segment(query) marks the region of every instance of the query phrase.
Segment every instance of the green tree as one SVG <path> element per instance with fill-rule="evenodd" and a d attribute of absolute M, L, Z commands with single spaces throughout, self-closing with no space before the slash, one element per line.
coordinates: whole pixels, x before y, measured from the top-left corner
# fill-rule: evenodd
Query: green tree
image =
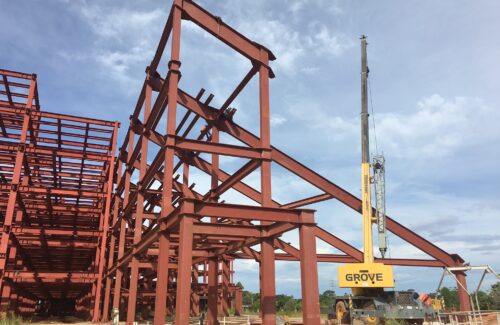
<path fill-rule="evenodd" d="M 482 291 L 478 291 L 477 296 L 478 303 L 481 310 L 488 310 L 492 309 L 493 305 L 493 300 L 491 296 L 486 293 Z"/>
<path fill-rule="evenodd" d="M 458 310 L 459 308 L 459 304 L 458 293 L 456 288 L 449 288 L 445 287 L 440 289 L 440 294 L 441 296 L 444 300 L 446 309 L 448 310 L 455 309 L 453 310 Z"/>
<path fill-rule="evenodd" d="M 282 294 L 278 294 L 277 296 L 276 294 L 276 307 L 277 311 L 288 311 L 286 310 L 285 310 L 285 306 L 288 306 L 290 308 L 293 304 L 293 300 L 296 300 L 291 296 Z"/>
<path fill-rule="evenodd" d="M 322 294 L 321 293 L 319 299 L 321 308 L 322 307 L 329 307 L 335 304 L 335 299 L 336 295 L 335 291 L 331 290 L 326 290 Z"/>
<path fill-rule="evenodd" d="M 246 308 L 251 311 L 258 311 L 260 306 L 260 294 L 258 293 L 254 293 L 244 290 L 242 293 L 242 302 L 245 307 Z"/>
<path fill-rule="evenodd" d="M 491 309 L 496 310 L 500 310 L 500 282 L 495 283 L 497 284 L 493 284 L 489 292 L 489 296 L 492 304 Z"/>

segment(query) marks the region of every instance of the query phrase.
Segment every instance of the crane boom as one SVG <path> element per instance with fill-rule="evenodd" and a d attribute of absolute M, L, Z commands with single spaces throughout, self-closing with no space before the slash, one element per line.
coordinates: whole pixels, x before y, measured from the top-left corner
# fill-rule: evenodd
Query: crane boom
<path fill-rule="evenodd" d="M 369 70 L 367 64 L 367 41 L 364 35 L 361 38 L 361 137 L 362 157 L 361 161 L 362 195 L 363 239 L 363 262 L 343 265 L 338 267 L 339 287 L 349 287 L 353 288 L 353 294 L 355 288 L 389 288 L 394 287 L 394 280 L 392 267 L 384 264 L 375 262 L 373 252 L 373 235 L 372 224 L 377 221 L 373 216 L 372 212 L 371 195 L 371 185 L 370 166 L 368 104 L 368 76 Z"/>
<path fill-rule="evenodd" d="M 364 263 L 373 263 L 374 261 L 373 253 L 372 214 L 371 194 L 370 165 L 369 138 L 369 122 L 368 103 L 367 84 L 368 72 L 369 74 L 367 63 L 367 44 L 366 37 L 363 35 L 361 39 L 361 54 L 362 58 L 361 81 L 361 147 L 362 159 L 361 163 L 362 183 L 362 200 L 363 234 L 364 256 Z"/>

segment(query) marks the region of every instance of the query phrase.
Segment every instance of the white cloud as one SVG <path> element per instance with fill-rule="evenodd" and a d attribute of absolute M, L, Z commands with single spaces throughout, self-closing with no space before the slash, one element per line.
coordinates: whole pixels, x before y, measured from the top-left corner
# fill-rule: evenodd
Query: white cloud
<path fill-rule="evenodd" d="M 495 122 L 500 116 L 500 112 L 485 104 L 481 98 L 458 97 L 447 99 L 435 94 L 419 101 L 413 114 L 407 115 L 391 113 L 377 116 L 376 125 L 379 139 L 383 146 L 392 152 L 391 154 L 400 158 L 411 159 L 419 158 L 426 159 L 439 159 L 453 155 L 468 146 L 480 145 L 489 139 L 500 139 L 500 131 Z"/>
<path fill-rule="evenodd" d="M 103 66 L 107 73 L 110 73 L 113 78 L 123 83 L 130 82 L 135 84 L 139 84 L 137 78 L 130 76 L 129 72 L 131 67 L 143 61 L 145 57 L 149 57 L 154 53 L 151 51 L 147 51 L 140 47 L 134 47 L 127 51 L 106 51 L 96 55 L 96 61 Z"/>
<path fill-rule="evenodd" d="M 148 43 L 151 38 L 151 33 L 147 33 L 146 31 L 161 29 L 166 20 L 166 11 L 158 9 L 141 12 L 126 8 L 114 9 L 105 8 L 96 4 L 89 5 L 85 2 L 79 4 L 74 7 L 81 16 L 89 25 L 95 33 L 104 39 L 112 38 L 113 40 L 124 41 L 131 40 Z"/>
<path fill-rule="evenodd" d="M 98 72 L 103 75 L 110 76 L 117 81 L 127 85 L 128 90 L 134 87 L 135 93 L 138 86 L 137 75 L 131 75 L 132 71 L 139 66 L 143 67 L 153 56 L 159 34 L 166 20 L 167 11 L 157 9 L 146 11 L 138 11 L 124 7 L 119 9 L 105 7 L 104 3 L 90 3 L 84 0 L 71 2 L 71 8 L 92 31 L 94 47 L 84 54 L 80 53 L 70 53 L 62 50 L 59 54 L 64 58 L 70 60 L 84 59 L 93 60 L 102 67 Z"/>
<path fill-rule="evenodd" d="M 270 122 L 271 126 L 278 126 L 284 124 L 287 120 L 286 118 L 280 115 L 276 114 L 277 115 L 271 115 Z"/>
<path fill-rule="evenodd" d="M 351 48 L 355 45 L 352 39 L 348 38 L 345 34 L 339 33 L 335 33 L 325 25 L 318 22 L 314 22 L 309 26 L 310 34 L 305 39 L 307 43 L 310 50 L 319 55 L 329 55 L 337 57 L 343 54 L 347 50 Z"/>
<path fill-rule="evenodd" d="M 239 30 L 248 37 L 272 50 L 278 59 L 272 65 L 287 72 L 293 73 L 297 60 L 302 57 L 307 49 L 305 48 L 300 36 L 299 32 L 292 29 L 287 25 L 277 20 L 266 20 L 250 21 L 247 18 L 239 23 Z"/>

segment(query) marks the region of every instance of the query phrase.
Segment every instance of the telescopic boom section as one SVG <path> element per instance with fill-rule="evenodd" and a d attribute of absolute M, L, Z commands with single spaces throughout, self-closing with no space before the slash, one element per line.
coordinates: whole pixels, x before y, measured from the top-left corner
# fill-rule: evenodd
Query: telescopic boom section
<path fill-rule="evenodd" d="M 363 231 L 364 253 L 364 263 L 374 263 L 373 250 L 372 227 L 372 214 L 371 193 L 370 170 L 369 135 L 369 120 L 368 107 L 367 84 L 368 72 L 369 74 L 367 63 L 367 41 L 365 36 L 363 35 L 361 39 L 361 56 L 362 60 L 361 79 L 361 97 L 362 101 L 361 118 L 361 135 L 362 157 L 361 169 L 362 175 L 362 201 Z"/>
<path fill-rule="evenodd" d="M 369 71 L 367 65 L 367 45 L 366 36 L 361 36 L 361 55 L 362 59 L 361 80 L 361 96 L 362 100 L 361 119 L 361 128 L 362 162 L 361 166 L 362 178 L 362 205 L 364 254 L 363 263 L 344 264 L 338 268 L 339 286 L 343 288 L 348 287 L 352 288 L 354 295 L 370 294 L 364 288 L 387 288 L 394 287 L 394 280 L 392 267 L 381 263 L 374 263 L 373 246 L 372 224 L 375 220 L 372 216 L 371 191 L 370 165 L 369 142 L 368 102 L 367 81 Z"/>

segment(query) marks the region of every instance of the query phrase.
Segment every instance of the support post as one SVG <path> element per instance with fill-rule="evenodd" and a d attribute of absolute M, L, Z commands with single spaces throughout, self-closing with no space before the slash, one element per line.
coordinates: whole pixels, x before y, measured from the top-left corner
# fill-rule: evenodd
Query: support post
<path fill-rule="evenodd" d="M 221 302 L 222 312 L 222 316 L 229 316 L 230 303 L 229 290 L 230 274 L 229 265 L 230 261 L 224 258 L 221 258 L 222 271 L 221 275 L 222 279 L 222 297 Z"/>
<path fill-rule="evenodd" d="M 259 69 L 259 93 L 260 115 L 260 130 L 262 154 L 263 159 L 261 165 L 261 205 L 264 207 L 272 206 L 271 185 L 270 128 L 269 82 L 269 71 L 267 66 L 261 65 Z M 276 325 L 275 270 L 275 255 L 272 237 L 261 240 L 260 282 L 261 292 L 261 309 L 263 325 Z M 261 48 L 260 54 L 262 62 L 268 62 L 268 52 Z"/>
<path fill-rule="evenodd" d="M 300 242 L 300 262 L 301 276 L 302 298 L 302 309 L 304 325 L 320 325 L 320 308 L 319 299 L 318 276 L 317 266 L 316 243 L 315 231 L 313 225 L 301 225 L 299 230 Z"/>
<path fill-rule="evenodd" d="M 115 125 L 113 130 L 112 145 L 110 155 L 110 159 L 108 163 L 108 175 L 106 193 L 106 200 L 103 214 L 102 215 L 103 220 L 100 254 L 98 269 L 98 277 L 96 285 L 96 294 L 94 303 L 93 320 L 95 323 L 101 319 L 101 301 L 102 285 L 106 253 L 108 229 L 109 227 L 109 219 L 111 203 L 111 199 L 114 186 L 113 185 L 113 178 L 115 159 L 116 143 L 116 139 L 118 131 L 119 123 L 115 121 Z"/>
<path fill-rule="evenodd" d="M 242 316 L 243 314 L 243 306 L 242 295 L 242 291 L 243 290 L 239 289 L 234 292 L 234 302 L 235 316 Z"/>
<path fill-rule="evenodd" d="M 157 282 L 155 302 L 154 321 L 154 325 L 164 325 L 165 323 L 166 310 L 168 289 L 168 277 L 169 269 L 168 265 L 169 261 L 169 254 L 170 244 L 169 237 L 167 233 L 164 232 L 160 234 L 159 241 L 158 271 L 157 272 Z"/>
<path fill-rule="evenodd" d="M 175 316 L 175 324 L 188 324 L 190 315 L 190 303 L 191 281 L 192 250 L 193 244 L 193 219 L 189 216 L 182 216 L 180 221 L 179 250 L 177 281 L 176 303 Z"/>
<path fill-rule="evenodd" d="M 104 297 L 103 309 L 102 322 L 109 322 L 109 310 L 111 294 L 111 288 L 113 281 L 112 275 L 106 278 L 105 294 Z M 114 231 L 111 232 L 108 260 L 108 269 L 112 267 L 114 260 L 115 249 L 116 243 L 116 235 Z M 116 196 L 113 208 L 113 213 L 112 226 L 116 223 L 118 219 L 119 207 L 119 200 Z M 117 175 L 116 184 L 120 184 L 122 169 L 122 162 L 118 157 L 117 162 L 118 162 L 117 169 Z"/>
<path fill-rule="evenodd" d="M 211 258 L 208 263 L 208 304 L 207 325 L 217 325 L 218 323 L 217 319 L 218 313 L 218 285 L 217 281 L 218 277 L 218 262 L 217 258 Z"/>
<path fill-rule="evenodd" d="M 471 311 L 471 304 L 469 296 L 467 292 L 467 286 L 466 275 L 465 273 L 460 271 L 461 272 L 454 272 L 455 275 L 457 280 L 457 288 L 460 307 L 461 312 L 462 311 Z"/>
<path fill-rule="evenodd" d="M 134 246 L 141 241 L 142 233 L 144 210 L 145 194 L 142 187 L 147 185 L 142 182 L 144 177 L 147 172 L 147 167 L 148 147 L 149 141 L 144 133 L 141 137 L 141 156 L 139 174 L 139 181 L 137 185 L 138 189 L 134 236 L 133 240 Z M 138 256 L 133 256 L 131 264 L 130 280 L 127 315 L 127 324 L 131 324 L 135 321 L 135 317 L 137 302 L 138 278 L 139 276 L 139 265 L 140 261 Z M 151 109 L 152 88 L 148 83 L 146 86 L 144 108 L 144 122 L 148 121 Z"/>
<path fill-rule="evenodd" d="M 125 169 L 125 179 L 124 196 L 121 208 L 119 205 L 120 217 L 120 225 L 119 238 L 118 253 L 117 260 L 119 260 L 123 257 L 125 248 L 126 233 L 127 231 L 126 226 L 126 222 L 122 213 L 123 207 L 127 205 L 129 201 L 130 193 L 130 185 L 133 169 L 127 165 Z M 121 300 L 121 291 L 122 281 L 124 273 L 123 269 L 119 268 L 116 272 L 115 286 L 114 290 L 113 303 L 113 312 L 116 312 L 116 310 L 120 310 Z M 133 154 L 134 148 L 134 133 L 129 129 L 128 136 L 128 149 L 126 161 L 129 162 Z"/>

